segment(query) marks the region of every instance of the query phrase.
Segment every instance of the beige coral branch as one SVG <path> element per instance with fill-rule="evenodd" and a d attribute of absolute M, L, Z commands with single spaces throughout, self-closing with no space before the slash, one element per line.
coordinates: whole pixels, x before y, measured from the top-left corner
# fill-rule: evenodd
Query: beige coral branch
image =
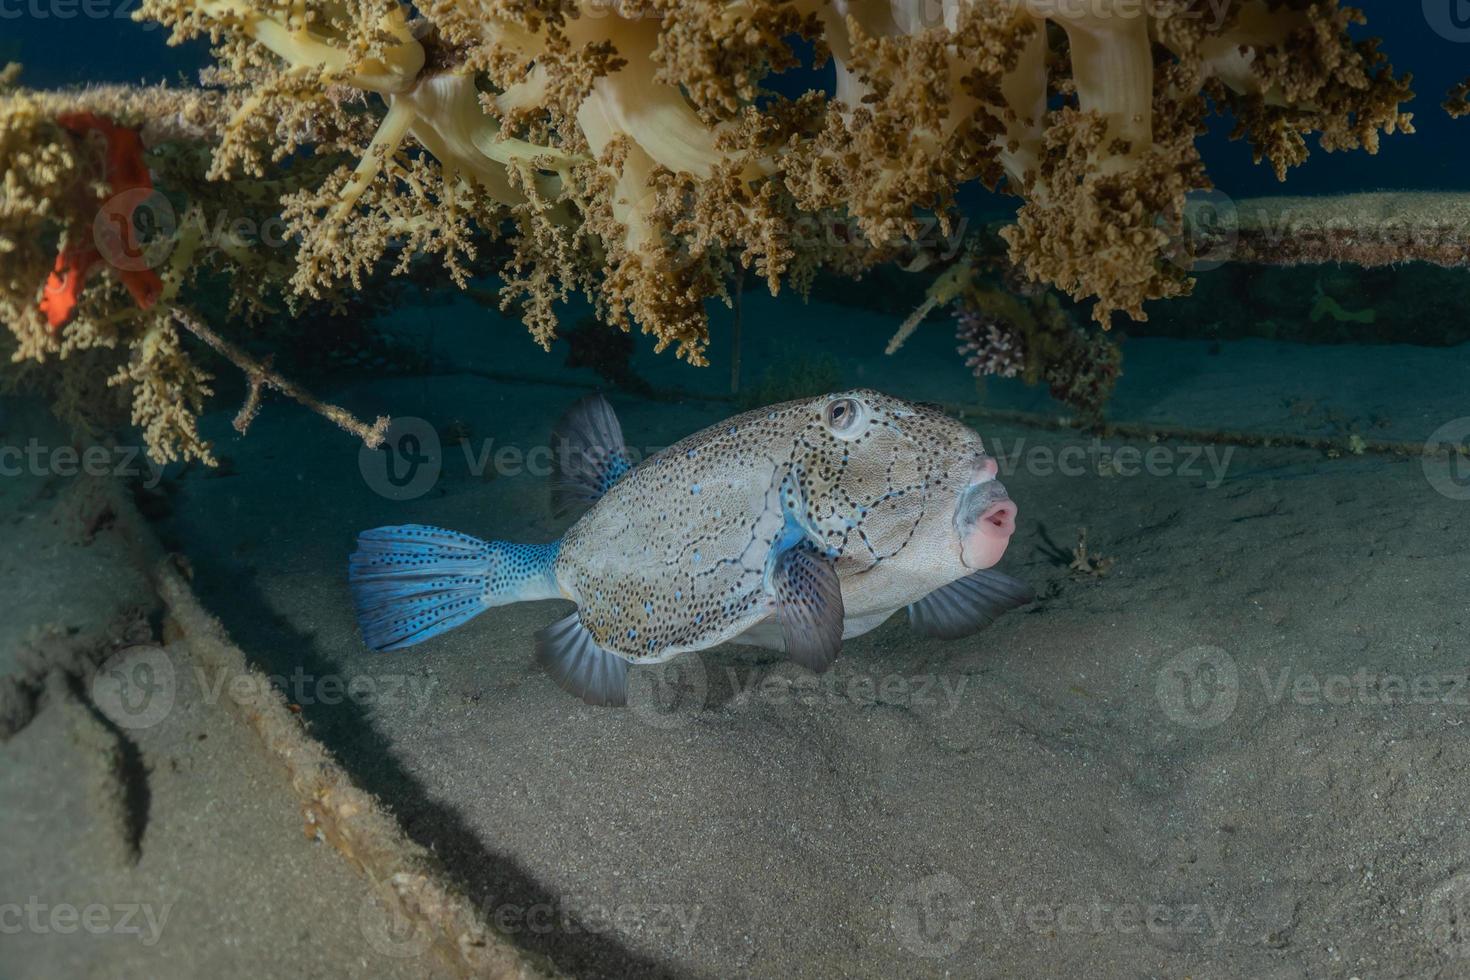
<path fill-rule="evenodd" d="M 953 301 L 970 285 L 975 273 L 974 265 L 965 258 L 953 264 L 936 278 L 927 291 L 925 299 L 903 322 L 885 347 L 885 354 L 894 355 L 918 329 L 925 318 L 936 309 Z"/>
<path fill-rule="evenodd" d="M 914 233 L 925 210 L 947 217 L 956 187 L 969 179 L 1004 185 L 1025 200 L 1008 238 L 1014 259 L 1031 277 L 1096 300 L 1095 317 L 1105 325 L 1116 310 L 1142 319 L 1144 302 L 1189 291 L 1188 265 L 1164 258 L 1188 193 L 1209 183 L 1193 145 L 1211 98 L 1233 111 L 1258 155 L 1283 172 L 1305 156 L 1304 135 L 1317 131 L 1327 149 L 1376 148 L 1380 134 L 1410 129 L 1398 106 L 1411 94 L 1384 66 L 1374 46 L 1348 34 L 1360 17 L 1331 0 L 1138 3 L 1108 0 L 1085 4 L 952 2 L 930 8 L 903 0 L 862 0 L 839 6 L 814 0 L 427 0 L 415 25 L 395 0 L 271 0 L 145 0 L 142 14 L 173 26 L 181 38 L 206 32 L 219 41 L 224 74 L 253 118 L 272 113 L 291 122 L 273 153 L 294 150 L 299 129 L 316 127 L 334 148 L 349 148 L 352 122 L 322 93 L 347 86 L 383 98 L 386 111 L 355 168 L 291 212 L 313 246 L 298 288 L 316 295 L 336 277 L 355 283 L 391 239 L 391 197 L 419 195 L 400 180 L 407 143 L 426 150 L 445 168 L 444 197 L 459 206 L 458 179 L 472 182 L 487 198 L 464 213 L 483 227 L 515 226 L 525 242 L 506 276 L 512 295 L 533 291 L 522 307 L 539 341 L 547 342 L 551 306 L 572 289 L 588 290 L 608 322 L 640 326 L 698 363 L 708 335 L 703 301 L 721 296 L 730 259 L 759 268 L 773 291 L 786 276 L 800 283 L 817 263 L 852 268 L 856 250 L 792 234 L 800 214 L 855 219 L 872 263 Z M 836 98 L 760 99 L 765 77 L 800 63 L 789 38 L 803 35 L 836 64 Z M 271 134 L 263 124 L 241 120 L 221 157 L 248 163 Z M 297 108 L 308 102 L 325 115 L 308 122 Z"/>
<path fill-rule="evenodd" d="M 361 439 L 367 448 L 375 449 L 382 444 L 390 423 L 389 417 L 379 416 L 372 425 L 367 425 L 343 408 L 323 402 L 298 385 L 273 371 L 269 365 L 254 358 L 204 325 L 196 315 L 181 309 L 173 310 L 174 321 L 244 372 L 248 387 L 246 400 L 234 421 L 234 428 L 244 435 L 260 408 L 263 388 L 271 388 L 327 419 Z"/>
<path fill-rule="evenodd" d="M 143 0 L 135 17 L 169 26 L 174 43 L 204 37 L 214 46 L 208 93 L 88 91 L 39 95 L 14 88 L 15 70 L 0 75 L 0 316 L 18 340 L 18 358 L 34 360 L 115 349 L 139 419 L 160 455 L 208 453 L 192 423 L 207 380 L 178 348 L 172 320 L 131 308 L 113 275 L 90 282 L 65 330 L 50 330 L 36 308 L 57 246 L 85 241 L 103 175 L 97 152 L 57 123 L 58 113 L 84 108 L 137 128 L 158 154 L 160 184 L 189 203 L 267 209 L 285 219 L 289 246 L 265 256 L 205 238 L 177 247 L 159 307 L 188 302 L 203 270 L 231 279 L 231 312 L 255 318 L 272 307 L 269 290 L 334 302 L 431 257 L 463 288 L 474 275 L 500 274 L 503 309 L 516 309 L 540 345 L 553 342 L 561 303 L 583 293 L 604 322 L 652 334 L 656 346 L 698 365 L 706 362 L 710 301 L 724 301 L 734 268 L 754 270 L 771 291 L 807 288 L 819 268 L 853 275 L 903 252 L 931 217 L 949 234 L 959 187 L 973 181 L 1017 195 L 1021 203 L 1004 239 L 1021 274 L 1091 301 L 1099 324 L 1191 290 L 1191 252 L 1181 231 L 1188 194 L 1211 185 L 1195 144 L 1210 111 L 1229 111 L 1256 158 L 1284 176 L 1305 158 L 1313 135 L 1324 149 L 1376 151 L 1383 135 L 1412 131 L 1407 82 L 1392 72 L 1373 41 L 1355 37 L 1363 16 L 1333 0 L 1097 0 L 1081 5 L 1032 0 L 618 0 Z M 831 61 L 835 90 L 785 98 L 768 90 L 772 75 Z M 486 267 L 485 241 L 503 240 L 500 268 Z M 207 167 L 189 163 L 205 147 Z"/>

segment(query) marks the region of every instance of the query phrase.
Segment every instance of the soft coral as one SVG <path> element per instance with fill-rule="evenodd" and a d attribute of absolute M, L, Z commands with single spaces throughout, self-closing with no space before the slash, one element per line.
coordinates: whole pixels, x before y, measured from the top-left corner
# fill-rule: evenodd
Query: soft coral
<path fill-rule="evenodd" d="M 147 310 L 157 301 L 162 289 L 161 278 L 147 264 L 133 224 L 133 212 L 152 190 L 151 176 L 143 160 L 143 146 L 138 132 L 91 112 L 76 112 L 57 116 L 57 123 L 79 137 L 95 130 L 105 138 L 104 176 L 112 195 L 98 203 L 101 221 L 116 232 L 116 254 L 109 256 L 110 262 L 139 307 Z M 45 285 L 40 308 L 54 334 L 74 317 L 87 277 L 104 257 L 93 234 L 78 242 L 62 247 Z"/>

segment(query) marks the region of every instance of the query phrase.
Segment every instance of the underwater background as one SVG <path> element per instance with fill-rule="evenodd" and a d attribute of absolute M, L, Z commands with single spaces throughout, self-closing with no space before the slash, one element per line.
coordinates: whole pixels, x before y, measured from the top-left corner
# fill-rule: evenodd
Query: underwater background
<path fill-rule="evenodd" d="M 710 367 L 696 368 L 597 323 L 580 299 L 562 309 L 563 336 L 545 352 L 496 303 L 493 276 L 458 289 L 439 276 L 366 291 L 345 316 L 278 317 L 248 347 L 317 395 L 363 418 L 396 418 L 388 461 L 292 401 L 270 397 L 245 438 L 233 426 L 247 386 L 221 361 L 201 427 L 220 465 L 130 463 L 126 506 L 46 472 L 2 479 L 0 675 L 25 672 L 38 656 L 98 659 L 167 683 L 167 708 L 134 707 L 112 687 L 85 686 L 100 712 L 53 680 L 42 711 L 0 745 L 0 976 L 603 976 L 1470 977 L 1470 699 L 1470 482 L 1458 461 L 1420 456 L 1426 442 L 1470 440 L 1470 275 L 1423 265 L 1266 267 L 1229 262 L 1201 270 L 1193 297 L 1148 303 L 1149 321 L 1114 326 L 1122 372 L 1097 400 L 1058 398 L 1023 376 L 976 378 L 959 317 L 935 312 L 895 354 L 883 350 L 923 298 L 930 278 L 881 267 L 857 282 L 821 275 L 808 301 L 748 284 L 734 309 L 711 303 Z M 609 395 L 636 461 L 743 410 L 859 385 L 939 405 L 980 432 L 1020 513 L 1002 570 L 1031 584 L 1040 600 L 961 642 L 916 639 L 900 616 L 846 646 L 834 672 L 817 680 L 776 654 L 734 645 L 688 657 L 628 712 L 591 709 L 552 685 L 530 656 L 536 632 L 567 612 L 559 599 L 500 608 L 426 646 L 382 655 L 364 649 L 344 577 L 356 534 L 375 525 L 422 522 L 504 541 L 551 541 L 566 531 L 535 453 L 565 408 L 592 391 Z M 1397 68 L 1415 73 L 1417 135 L 1386 138 L 1379 154 L 1314 152 L 1283 187 L 1217 119 L 1200 147 L 1223 199 L 1367 192 L 1469 190 L 1470 123 L 1439 112 L 1440 96 L 1470 71 L 1470 43 L 1451 43 L 1411 4 L 1361 3 Z M 27 86 L 190 79 L 209 59 L 198 43 L 171 49 L 157 25 L 21 16 L 0 21 L 0 62 L 23 61 Z M 69 435 L 35 402 L 10 398 L 0 405 L 0 445 L 65 444 Z M 959 203 L 975 235 L 1014 212 L 1016 201 L 966 187 Z M 56 908 L 105 906 L 110 927 L 90 937 L 55 927 Z M 142 537 L 177 556 L 162 584 L 130 571 Z M 461 901 L 491 931 L 435 932 Z M 359 837 L 333 831 L 344 806 L 382 820 Z M 484 965 L 502 939 L 531 958 Z M 248 674 L 269 684 L 235 697 L 230 683 Z M 187 615 L 171 587 L 198 595 L 199 618 Z M 1086 321 L 1085 305 L 1061 301 L 1067 321 Z"/>

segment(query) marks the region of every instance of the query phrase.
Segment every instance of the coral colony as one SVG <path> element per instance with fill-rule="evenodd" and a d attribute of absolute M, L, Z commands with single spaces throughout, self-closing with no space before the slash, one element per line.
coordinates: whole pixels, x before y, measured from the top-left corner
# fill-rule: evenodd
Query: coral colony
<path fill-rule="evenodd" d="M 217 60 L 200 89 L 95 88 L 64 94 L 19 89 L 14 65 L 0 75 L 0 154 L 5 181 L 0 219 L 0 316 L 13 334 L 15 359 L 39 361 L 107 348 L 114 384 L 130 391 L 133 415 L 157 458 L 210 458 L 195 423 L 211 381 L 184 346 L 205 279 L 228 282 L 230 333 L 306 299 L 340 303 L 374 275 L 436 258 L 450 281 L 499 272 L 504 308 L 516 311 L 543 346 L 557 336 L 557 302 L 584 292 L 605 324 L 640 328 L 693 364 L 705 363 L 707 299 L 723 298 L 735 267 L 802 291 L 818 268 L 849 274 L 892 258 L 928 215 L 949 216 L 957 185 L 973 180 L 1020 196 L 1016 221 L 1002 233 L 1021 277 L 1088 299 L 1098 322 L 1189 291 L 1188 263 L 1165 260 L 1188 193 L 1209 183 L 1194 143 L 1208 111 L 1229 112 L 1256 155 L 1282 174 L 1306 157 L 1305 136 L 1315 132 L 1325 150 L 1376 149 L 1380 135 L 1411 128 L 1399 105 L 1411 95 L 1370 42 L 1348 36 L 1361 15 L 1330 0 L 1104 0 L 1072 5 L 1033 0 L 620 0 L 425 0 L 411 8 L 391 0 L 144 0 L 136 16 L 170 26 L 175 40 L 207 36 Z M 121 234 L 99 264 L 87 253 L 100 207 L 133 222 L 142 189 L 129 144 L 146 150 L 165 248 Z M 215 214 L 283 219 L 288 249 L 241 248 L 209 225 Z M 835 91 L 782 97 L 762 85 L 802 63 L 835 66 Z M 1022 351 L 984 327 L 967 354 L 1015 369 Z M 503 268 L 486 268 L 476 242 L 502 241 Z M 858 235 L 813 233 L 845 224 Z"/>

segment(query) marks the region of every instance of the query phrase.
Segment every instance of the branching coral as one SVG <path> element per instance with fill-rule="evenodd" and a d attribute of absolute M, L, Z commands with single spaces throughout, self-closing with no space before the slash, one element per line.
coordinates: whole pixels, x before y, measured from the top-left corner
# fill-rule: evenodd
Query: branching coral
<path fill-rule="evenodd" d="M 965 309 L 956 314 L 956 338 L 960 343 L 957 352 L 966 359 L 965 364 L 977 378 L 991 376 L 1007 378 L 1018 376 L 1025 368 L 1024 340 L 1008 323 L 977 310 Z"/>
<path fill-rule="evenodd" d="M 104 345 L 134 352 L 125 372 L 140 397 L 193 406 L 205 385 L 175 354 L 171 307 L 203 270 L 234 277 L 234 314 L 259 315 L 277 284 L 299 298 L 339 301 L 382 270 L 404 271 L 419 256 L 437 257 L 455 282 L 498 270 L 505 307 L 515 309 L 544 346 L 556 336 L 559 302 L 585 292 L 602 322 L 627 329 L 636 324 L 692 363 L 704 363 L 710 299 L 723 299 L 736 268 L 753 270 L 771 289 L 806 286 L 819 265 L 854 272 L 897 253 L 931 215 L 948 234 L 955 189 L 969 180 L 1007 189 L 1024 201 L 1007 238 L 1013 261 L 1031 278 L 1095 300 L 1097 321 L 1188 290 L 1188 261 L 1173 248 L 1187 192 L 1208 184 L 1193 144 L 1212 106 L 1234 114 L 1240 135 L 1282 174 L 1305 155 L 1304 134 L 1318 131 L 1324 149 L 1376 148 L 1380 134 L 1408 128 L 1406 84 L 1389 73 L 1373 43 L 1349 36 L 1360 16 L 1330 0 L 1098 0 L 1082 4 L 1033 0 L 425 0 L 411 7 L 396 0 L 143 0 L 137 16 L 170 26 L 175 41 L 204 36 L 215 46 L 214 93 L 0 95 L 0 155 L 7 183 L 0 211 L 0 251 L 7 257 L 0 312 L 28 359 Z M 290 248 L 266 255 L 181 229 L 167 260 L 157 312 L 124 304 L 117 275 L 105 275 L 80 294 L 75 316 L 58 336 L 47 332 L 36 304 L 56 249 L 82 234 L 106 183 L 75 135 L 56 123 L 61 111 L 89 111 L 132 129 L 148 122 L 195 126 L 195 144 L 169 157 L 144 133 L 157 186 L 188 201 L 180 225 L 230 193 L 283 214 Z M 142 407 L 162 454 L 206 452 L 179 413 Z M 833 90 L 788 97 L 765 90 L 772 77 L 807 60 L 832 69 Z M 507 261 L 491 270 L 478 244 L 499 241 Z M 192 156 L 201 141 L 213 149 L 207 163 Z"/>
<path fill-rule="evenodd" d="M 166 308 L 184 282 L 201 269 L 191 248 L 178 249 L 161 274 L 138 252 L 108 248 L 109 240 L 136 249 L 131 219 L 144 189 L 134 179 L 120 195 L 107 170 L 119 161 L 105 137 L 109 127 L 127 127 L 134 140 L 138 130 L 157 140 L 184 133 L 196 136 L 208 127 L 213 101 L 202 93 L 98 88 L 66 96 L 20 92 L 0 95 L 0 158 L 6 162 L 0 200 L 0 316 L 16 340 L 15 360 L 40 360 L 104 349 L 123 351 L 115 382 L 133 385 L 133 417 L 162 456 L 208 454 L 195 429 L 194 415 L 207 388 L 204 373 L 184 356 L 166 319 Z M 78 285 L 90 273 L 96 277 L 83 294 Z M 75 281 L 65 285 L 58 277 L 63 272 Z M 126 227 L 117 228 L 114 218 L 124 218 Z"/>
<path fill-rule="evenodd" d="M 1087 424 L 1097 424 L 1121 374 L 1121 350 L 1110 336 L 1094 325 L 1079 326 L 1055 292 L 1017 279 L 1021 271 L 1011 264 L 995 234 L 982 232 L 967 239 L 963 255 L 934 279 L 924 300 L 889 343 L 886 353 L 893 354 L 935 308 L 952 304 L 957 352 L 973 375 L 982 383 L 987 377 L 1018 378 L 1031 385 L 1045 384 L 1054 398 L 1075 409 Z"/>
<path fill-rule="evenodd" d="M 1412 93 L 1382 65 L 1375 41 L 1353 42 L 1347 28 L 1362 16 L 1329 0 L 1238 0 L 1219 7 L 1197 0 L 1173 0 L 1147 5 L 1154 12 L 1144 18 L 1133 0 L 1108 0 L 1056 7 L 1047 0 L 1025 0 L 1028 11 L 1070 10 L 1054 20 L 1067 32 L 1075 109 L 1066 106 L 1014 142 L 1019 152 L 1039 159 L 1036 167 L 1016 176 L 1027 199 L 1009 236 L 1014 256 L 1035 278 L 1054 283 L 1075 296 L 1098 295 L 1094 315 L 1102 324 L 1113 309 L 1141 319 L 1144 300 L 1181 295 L 1189 286 L 1183 267 L 1160 259 L 1180 220 L 1185 193 L 1208 184 L 1193 144 L 1208 107 L 1204 95 L 1237 120 L 1236 136 L 1250 140 L 1257 160 L 1270 159 L 1280 179 L 1307 156 L 1303 135 L 1317 130 L 1324 150 L 1362 148 L 1376 153 L 1380 133 L 1411 130 L 1410 117 L 1398 108 Z M 1038 68 L 1030 87 L 1042 88 Z"/>
<path fill-rule="evenodd" d="M 288 183 L 247 180 L 219 186 L 202 179 L 209 157 L 194 151 L 214 143 L 222 122 L 220 100 L 202 93 L 157 89 L 96 88 L 76 93 L 0 92 L 0 160 L 6 161 L 0 207 L 0 315 L 16 343 L 12 360 L 24 362 L 64 361 L 51 389 L 59 410 L 87 431 L 112 406 L 95 385 L 99 369 L 109 386 L 125 391 L 131 422 L 139 428 L 154 460 L 212 459 L 211 448 L 198 432 L 197 417 L 212 389 L 210 375 L 184 347 L 180 326 L 245 371 L 253 407 L 263 386 L 279 390 L 374 444 L 385 422 L 368 428 L 332 406 L 322 405 L 197 322 L 181 304 L 200 278 L 221 273 L 232 277 L 228 311 L 247 319 L 265 314 L 269 291 L 282 284 L 292 266 L 260 250 L 242 247 L 222 225 L 243 220 L 263 204 L 273 210 Z M 189 189 L 182 213 L 152 187 L 150 168 L 173 190 Z"/>
<path fill-rule="evenodd" d="M 1470 80 L 1458 83 L 1450 89 L 1441 106 L 1451 118 L 1460 119 L 1470 114 Z"/>
<path fill-rule="evenodd" d="M 914 230 L 924 211 L 947 215 L 957 184 L 974 179 L 1006 186 L 1026 199 L 1010 238 L 1014 257 L 1035 277 L 1097 300 L 1097 318 L 1186 290 L 1186 272 L 1161 257 L 1188 191 L 1207 183 L 1193 146 L 1210 98 L 1237 115 L 1240 133 L 1281 171 L 1303 158 L 1303 133 L 1320 131 L 1325 149 L 1376 148 L 1378 134 L 1409 126 L 1398 107 L 1409 91 L 1383 67 L 1373 43 L 1352 41 L 1347 28 L 1361 18 L 1330 0 L 1094 0 L 1090 3 L 875 0 L 426 0 L 416 21 L 395 0 L 145 0 L 141 13 L 173 26 L 177 39 L 205 33 L 214 40 L 234 115 L 214 163 L 217 172 L 290 153 L 305 143 L 359 153 L 359 162 L 290 202 L 287 210 L 306 243 L 295 285 L 311 293 L 344 276 L 356 282 L 393 239 L 444 256 L 453 277 L 465 275 L 464 221 L 504 232 L 517 241 L 506 293 L 544 344 L 555 332 L 554 303 L 576 289 L 590 293 L 607 323 L 635 322 L 691 360 L 702 361 L 707 329 L 703 301 L 721 296 L 731 263 L 757 268 L 772 289 L 833 253 L 833 244 L 792 233 L 799 212 L 844 215 L 856 221 L 876 258 Z M 798 36 L 835 65 L 835 97 L 779 98 L 760 88 L 770 75 L 799 64 Z M 382 102 L 364 114 L 353 93 Z"/>
<path fill-rule="evenodd" d="M 982 280 L 973 281 L 964 292 L 955 312 L 958 351 L 975 377 L 1017 377 L 1029 384 L 1044 383 L 1054 398 L 1078 411 L 1088 422 L 1100 422 L 1105 406 L 1121 373 L 1121 352 L 1115 343 L 1095 327 L 1086 328 L 1074 323 L 1051 293 L 1022 296 L 995 288 Z"/>

